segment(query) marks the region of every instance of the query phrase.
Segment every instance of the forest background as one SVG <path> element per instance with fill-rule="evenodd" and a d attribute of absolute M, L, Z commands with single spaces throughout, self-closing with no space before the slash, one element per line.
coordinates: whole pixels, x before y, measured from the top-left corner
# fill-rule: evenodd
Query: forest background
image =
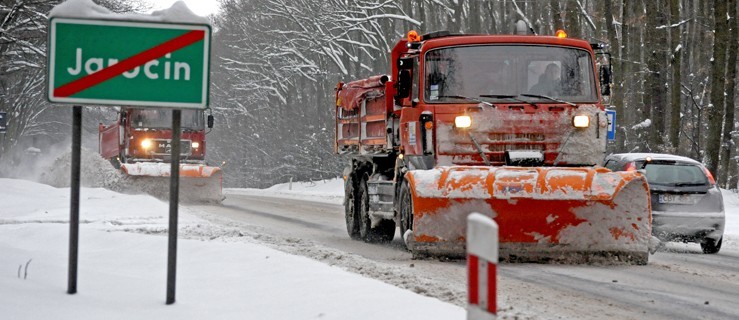
<path fill-rule="evenodd" d="M 609 152 L 663 152 L 679 154 L 704 162 L 719 180 L 720 186 L 736 189 L 738 179 L 736 106 L 737 50 L 739 43 L 736 0 L 543 0 L 539 1 L 491 0 L 221 0 L 219 12 L 210 18 L 214 26 L 211 73 L 211 110 L 217 125 L 208 136 L 208 162 L 224 167 L 224 187 L 263 187 L 291 180 L 304 181 L 340 176 L 346 159 L 333 153 L 334 93 L 335 84 L 389 72 L 389 49 L 410 30 L 418 30 L 419 34 L 442 30 L 458 33 L 512 34 L 515 22 L 521 19 L 540 35 L 552 35 L 561 28 L 571 37 L 607 44 L 613 58 L 614 88 L 607 104 L 617 111 L 617 139 L 608 145 Z M 0 176 L 19 176 L 40 155 L 68 148 L 71 134 L 71 107 L 48 104 L 45 94 L 47 14 L 59 0 L 0 0 L 0 111 L 8 114 L 7 132 L 0 136 Z M 82 120 L 86 147 L 96 150 L 98 124 L 115 121 L 114 107 L 87 107 Z M 144 12 L 149 9 L 143 1 L 93 0 L 115 12 Z"/>

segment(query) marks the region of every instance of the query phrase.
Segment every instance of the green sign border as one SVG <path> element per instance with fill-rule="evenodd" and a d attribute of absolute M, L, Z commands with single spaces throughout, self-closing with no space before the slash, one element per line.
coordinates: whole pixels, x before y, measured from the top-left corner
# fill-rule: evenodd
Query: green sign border
<path fill-rule="evenodd" d="M 207 24 L 173 23 L 121 20 L 90 19 L 55 17 L 50 18 L 47 57 L 47 100 L 53 103 L 74 104 L 125 106 L 160 107 L 183 109 L 208 109 L 209 105 L 210 81 L 210 52 L 211 26 Z M 125 100 L 58 97 L 53 96 L 53 92 L 56 85 L 54 81 L 55 71 L 56 39 L 56 23 L 86 24 L 100 26 L 113 26 L 168 29 L 195 30 L 205 30 L 203 62 L 203 81 L 201 102 L 197 103 L 167 102 L 163 101 Z M 142 51 L 148 49 L 142 47 Z"/>

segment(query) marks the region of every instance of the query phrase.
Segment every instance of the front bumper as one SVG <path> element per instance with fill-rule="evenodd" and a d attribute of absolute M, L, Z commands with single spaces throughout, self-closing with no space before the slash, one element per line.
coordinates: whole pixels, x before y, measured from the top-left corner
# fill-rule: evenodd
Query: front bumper
<path fill-rule="evenodd" d="M 717 241 L 722 238 L 725 224 L 725 215 L 723 211 L 719 212 L 677 212 L 653 211 L 652 216 L 653 220 L 652 225 L 652 234 L 663 241 L 672 241 L 701 242 L 707 238 Z"/>

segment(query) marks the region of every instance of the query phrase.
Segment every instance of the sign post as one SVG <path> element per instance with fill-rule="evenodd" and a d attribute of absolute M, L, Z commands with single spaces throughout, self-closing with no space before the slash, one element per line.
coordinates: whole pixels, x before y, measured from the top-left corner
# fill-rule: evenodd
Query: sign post
<path fill-rule="evenodd" d="M 48 51 L 48 100 L 53 103 L 74 104 L 70 222 L 70 237 L 68 287 L 68 294 L 76 294 L 79 221 L 81 105 L 97 105 L 155 107 L 173 108 L 172 161 L 171 165 L 169 242 L 168 249 L 167 304 L 175 303 L 175 294 L 179 176 L 181 109 L 207 109 L 209 102 L 209 68 L 211 27 L 205 24 L 169 23 L 52 17 L 50 21 Z"/>
<path fill-rule="evenodd" d="M 72 144 L 71 165 L 70 202 L 70 228 L 69 251 L 68 284 L 67 294 L 75 294 L 77 291 L 77 277 L 78 255 L 79 230 L 80 186 L 81 158 L 81 130 L 82 110 L 82 106 L 73 106 Z"/>
<path fill-rule="evenodd" d="M 615 140 L 616 130 L 616 111 L 614 110 L 606 109 L 606 114 L 608 122 L 607 131 L 607 141 L 611 141 Z"/>

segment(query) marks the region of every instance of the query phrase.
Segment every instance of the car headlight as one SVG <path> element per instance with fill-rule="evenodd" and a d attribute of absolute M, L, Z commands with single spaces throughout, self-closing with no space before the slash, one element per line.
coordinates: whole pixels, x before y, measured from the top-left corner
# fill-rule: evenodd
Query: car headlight
<path fill-rule="evenodd" d="M 576 115 L 578 116 L 574 116 L 572 122 L 574 127 L 579 128 L 585 128 L 589 127 L 589 116 L 585 115 Z"/>
<path fill-rule="evenodd" d="M 200 146 L 199 142 L 195 142 L 197 141 L 193 142 L 192 141 L 191 147 L 194 149 L 198 149 Z"/>
<path fill-rule="evenodd" d="M 471 126 L 471 117 L 469 116 L 465 115 L 463 116 L 457 116 L 455 119 L 455 127 L 460 128 L 467 128 Z"/>
<path fill-rule="evenodd" d="M 145 139 L 141 141 L 141 145 L 140 143 L 142 149 L 147 150 L 151 148 L 152 146 L 152 141 L 149 139 Z"/>

